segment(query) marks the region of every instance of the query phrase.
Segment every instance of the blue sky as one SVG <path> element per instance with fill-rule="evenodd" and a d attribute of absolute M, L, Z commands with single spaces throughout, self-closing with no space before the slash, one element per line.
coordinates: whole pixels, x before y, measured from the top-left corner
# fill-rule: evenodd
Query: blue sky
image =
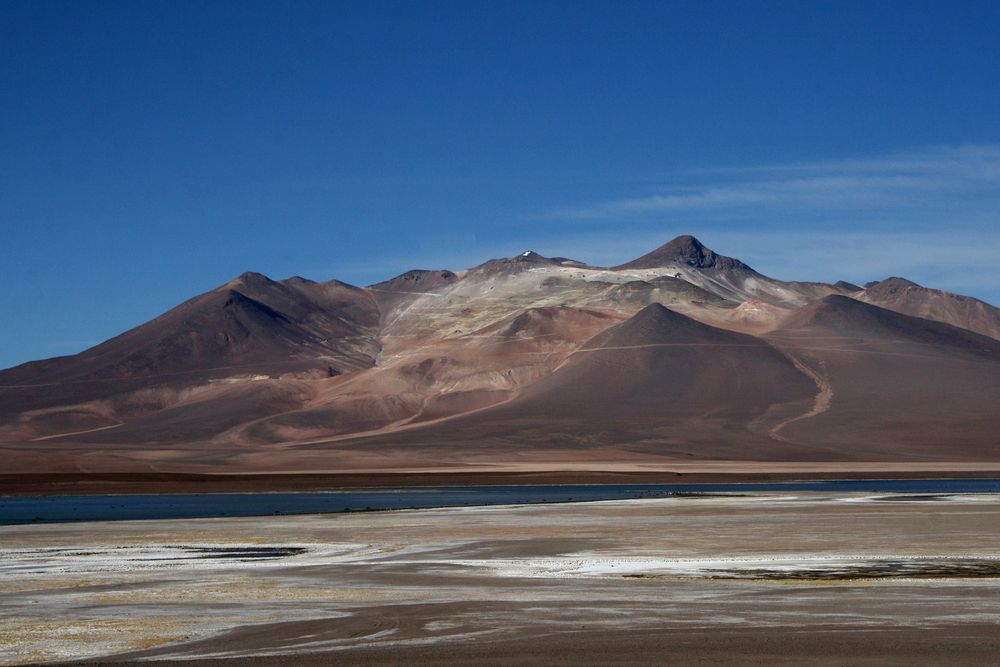
<path fill-rule="evenodd" d="M 896 275 L 1000 303 L 1000 4 L 994 2 L 357 2 L 0 2 L 0 313 L 0 366 L 82 350 L 247 270 L 368 284 L 413 268 L 458 268 L 528 249 L 600 263 L 624 262 L 684 232 L 777 278 L 862 281 Z"/>

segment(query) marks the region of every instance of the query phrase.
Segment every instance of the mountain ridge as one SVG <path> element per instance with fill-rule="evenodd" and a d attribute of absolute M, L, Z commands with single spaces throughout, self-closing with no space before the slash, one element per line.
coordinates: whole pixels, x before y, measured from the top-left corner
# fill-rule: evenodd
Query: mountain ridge
<path fill-rule="evenodd" d="M 942 456 L 1000 458 L 990 400 L 997 399 L 996 358 L 1000 345 L 1000 310 L 983 302 L 893 277 L 864 286 L 775 280 L 685 234 L 627 263 L 608 268 L 528 251 L 459 271 L 415 269 L 366 287 L 294 276 L 280 281 L 249 271 L 141 325 L 76 355 L 32 362 L 0 371 L 0 454 L 29 469 L 84 465 L 139 467 L 148 465 L 241 470 L 321 465 L 386 466 L 392 461 L 461 461 L 517 458 L 601 456 L 818 460 L 940 456 L 926 434 L 956 433 L 952 447 L 939 445 Z M 864 432 L 829 421 L 837 416 L 872 429 Z M 878 405 L 884 422 L 872 422 L 864 405 Z M 866 374 L 865 367 L 880 368 L 885 377 Z M 921 424 L 921 432 L 909 432 L 906 423 Z M 944 386 L 951 393 L 931 399 Z M 882 394 L 864 393 L 877 384 Z"/>

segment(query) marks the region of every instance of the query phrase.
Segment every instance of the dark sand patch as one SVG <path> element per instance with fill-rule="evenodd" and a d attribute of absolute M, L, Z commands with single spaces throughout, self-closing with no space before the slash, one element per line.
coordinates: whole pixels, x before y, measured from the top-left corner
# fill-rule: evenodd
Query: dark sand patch
<path fill-rule="evenodd" d="M 441 643 L 421 646 L 367 647 L 291 656 L 264 656 L 206 660 L 173 660 L 169 663 L 201 667 L 228 667 L 238 665 L 268 667 L 334 665 L 483 665 L 571 666 L 584 665 L 894 665 L 991 665 L 1000 653 L 1000 634 L 996 625 L 986 624 L 942 627 L 874 628 L 866 626 L 828 627 L 783 626 L 720 631 L 695 628 L 680 630 L 651 629 L 641 630 L 609 630 L 602 628 L 597 632 L 585 625 L 575 629 L 543 636 L 483 637 L 474 642 Z M 90 665 L 151 664 L 124 658 L 71 664 Z M 295 628 L 293 623 L 282 631 L 308 633 L 314 626 Z M 384 626 L 373 625 L 359 629 L 365 632 Z"/>

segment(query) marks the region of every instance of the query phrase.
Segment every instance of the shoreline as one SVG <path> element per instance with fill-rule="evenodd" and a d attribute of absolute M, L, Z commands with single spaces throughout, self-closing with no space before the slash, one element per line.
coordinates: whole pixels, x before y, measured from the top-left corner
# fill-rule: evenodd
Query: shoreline
<path fill-rule="evenodd" d="M 12 473 L 0 474 L 0 496 L 16 497 L 28 496 L 113 495 L 312 492 L 411 487 L 624 484 L 681 484 L 768 483 L 810 481 L 929 479 L 1000 479 L 1000 467 L 985 463 L 990 469 L 975 470 L 959 469 L 868 470 L 683 471 L 609 471 L 591 470 L 487 471 L 480 470 L 409 472 L 282 473 Z"/>

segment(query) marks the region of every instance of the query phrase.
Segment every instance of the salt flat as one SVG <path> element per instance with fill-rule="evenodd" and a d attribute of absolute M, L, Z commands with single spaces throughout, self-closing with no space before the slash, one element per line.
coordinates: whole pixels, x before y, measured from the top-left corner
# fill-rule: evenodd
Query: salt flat
<path fill-rule="evenodd" d="M 507 506 L 280 517 L 60 524 L 0 527 L 0 662 L 100 660 L 221 660 L 279 665 L 293 654 L 298 662 L 495 664 L 707 661 L 874 664 L 895 662 L 989 664 L 1000 646 L 1000 496 L 781 493 L 690 497 L 534 506 Z"/>

